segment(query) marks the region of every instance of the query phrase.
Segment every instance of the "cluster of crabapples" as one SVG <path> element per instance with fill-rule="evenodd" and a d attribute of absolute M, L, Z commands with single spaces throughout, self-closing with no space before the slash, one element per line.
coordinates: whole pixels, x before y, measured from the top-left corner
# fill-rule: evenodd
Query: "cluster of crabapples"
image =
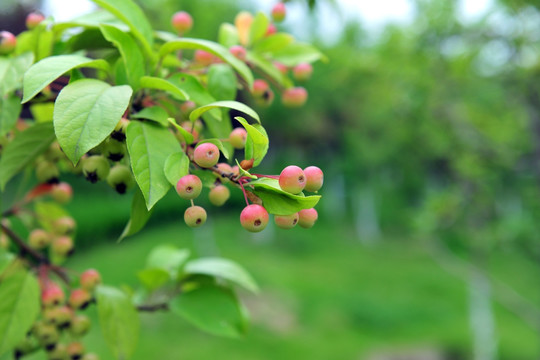
<path fill-rule="evenodd" d="M 219 175 L 209 193 L 209 201 L 216 206 L 222 206 L 230 198 L 230 191 L 226 184 L 231 183 L 241 188 L 245 195 L 247 206 L 241 211 L 240 220 L 242 227 L 251 232 L 260 232 L 268 225 L 269 215 L 259 198 L 249 191 L 249 184 L 250 178 L 240 175 L 238 166 L 231 167 L 228 163 L 218 163 L 220 155 L 218 147 L 212 143 L 202 143 L 194 148 L 191 159 L 198 167 L 212 170 Z M 318 191 L 323 186 L 323 173 L 317 166 L 309 166 L 303 170 L 297 166 L 292 165 L 286 167 L 279 176 L 268 176 L 260 175 L 260 177 L 278 178 L 280 189 L 292 194 L 298 194 L 305 190 L 312 192 Z M 203 207 L 195 205 L 193 201 L 200 195 L 203 187 L 201 179 L 193 174 L 187 174 L 179 179 L 176 185 L 176 191 L 181 198 L 191 201 L 191 206 L 187 208 L 184 214 L 184 222 L 191 227 L 198 227 L 206 223 L 207 213 Z M 297 213 L 286 215 L 276 215 L 274 219 L 277 226 L 284 229 L 291 229 L 298 223 L 301 227 L 311 228 L 317 219 L 318 215 L 316 210 L 312 208 L 302 210 Z M 231 133 L 228 140 L 236 149 L 244 148 L 247 135 L 246 131 L 241 128 L 236 128 Z M 245 171 L 251 166 L 250 161 L 245 160 L 240 164 Z M 248 198 L 254 203 L 249 205 Z"/>
<path fill-rule="evenodd" d="M 79 287 L 70 290 L 68 296 L 60 285 L 47 277 L 48 270 L 44 267 L 38 270 L 41 292 L 41 310 L 40 315 L 23 341 L 16 346 L 13 357 L 17 359 L 44 349 L 49 360 L 98 360 L 98 356 L 92 353 L 86 353 L 85 348 L 81 341 L 82 337 L 89 332 L 91 320 L 81 312 L 94 302 L 93 293 L 97 285 L 101 283 L 101 276 L 95 269 L 88 269 L 79 276 Z"/>
<path fill-rule="evenodd" d="M 240 12 L 235 19 L 235 24 L 240 34 L 240 39 L 241 45 L 234 45 L 229 48 L 230 53 L 242 61 L 249 62 L 247 58 L 247 51 L 245 46 L 247 42 L 247 36 L 243 37 L 242 34 L 247 34 L 247 31 L 240 31 L 243 29 L 248 31 L 254 19 L 252 14 L 245 12 Z M 288 107 L 300 107 L 304 105 L 308 97 L 308 91 L 303 87 L 297 86 L 284 89 L 280 89 L 282 104 Z M 262 106 L 267 106 L 271 105 L 274 99 L 275 95 L 269 83 L 263 79 L 256 79 L 253 85 L 252 94 L 256 103 Z M 273 65 L 285 76 L 291 71 L 294 79 L 301 82 L 309 80 L 313 71 L 312 65 L 308 63 L 302 63 L 290 68 L 279 62 L 274 62 Z M 179 11 L 172 16 L 171 23 L 173 27 L 178 33 L 181 36 L 190 31 L 193 26 L 193 20 L 190 14 L 184 11 Z M 195 64 L 204 67 L 209 66 L 220 61 L 217 57 L 210 53 L 203 50 L 196 50 L 194 54 L 193 60 Z M 272 19 L 276 23 L 280 23 L 286 18 L 286 6 L 282 1 L 274 5 L 271 12 Z M 276 33 L 277 29 L 275 23 L 269 23 L 265 36 L 270 36 Z"/>

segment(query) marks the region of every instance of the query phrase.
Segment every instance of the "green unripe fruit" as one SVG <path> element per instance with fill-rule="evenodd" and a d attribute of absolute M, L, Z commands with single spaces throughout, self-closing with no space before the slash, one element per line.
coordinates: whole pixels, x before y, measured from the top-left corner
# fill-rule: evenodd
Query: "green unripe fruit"
<path fill-rule="evenodd" d="M 217 186 L 211 189 L 209 193 L 209 199 L 212 204 L 216 206 L 221 206 L 228 200 L 230 196 L 230 193 L 229 188 L 223 185 L 217 185 Z"/>
<path fill-rule="evenodd" d="M 36 344 L 33 342 L 31 338 L 27 336 L 15 346 L 14 353 L 14 359 L 18 359 L 23 356 L 31 353 L 37 350 Z"/>
<path fill-rule="evenodd" d="M 9 246 L 9 240 L 7 236 L 7 235 L 2 232 L 0 232 L 0 249 L 7 249 Z"/>
<path fill-rule="evenodd" d="M 30 247 L 34 248 L 39 250 L 44 248 L 50 244 L 52 239 L 51 240 L 51 236 L 49 233 L 42 229 L 34 229 L 29 235 L 28 242 Z"/>
<path fill-rule="evenodd" d="M 87 180 L 91 182 L 91 183 L 95 183 L 106 178 L 109 174 L 110 168 L 108 160 L 103 156 L 98 155 L 94 155 L 84 159 L 83 166 L 83 172 Z"/>
<path fill-rule="evenodd" d="M 65 158 L 65 156 L 58 142 L 54 141 L 50 146 L 44 154 L 44 158 L 49 161 L 54 163 L 55 162 L 59 161 L 61 159 Z"/>
<path fill-rule="evenodd" d="M 220 154 L 219 150 L 217 146 L 211 143 L 204 143 L 199 145 L 195 148 L 193 157 L 195 162 L 201 167 L 208 168 L 212 167 L 217 164 Z"/>
<path fill-rule="evenodd" d="M 54 325 L 61 329 L 69 326 L 73 318 L 73 310 L 67 306 L 60 306 L 58 307 L 48 308 L 44 310 L 43 315 L 46 322 Z"/>
<path fill-rule="evenodd" d="M 323 173 L 321 169 L 315 166 L 309 166 L 303 170 L 306 177 L 306 181 L 305 190 L 312 192 L 318 191 L 323 185 L 324 177 Z"/>
<path fill-rule="evenodd" d="M 267 226 L 269 219 L 268 213 L 264 207 L 256 204 L 252 204 L 245 207 L 242 211 L 240 215 L 240 220 L 242 227 L 251 232 L 259 232 L 263 230 Z"/>
<path fill-rule="evenodd" d="M 87 353 L 89 354 L 84 355 L 82 359 L 80 360 L 99 360 L 99 358 L 96 354 L 92 353 Z"/>
<path fill-rule="evenodd" d="M 60 337 L 59 333 L 57 329 L 54 325 L 48 324 L 41 322 L 39 322 L 34 328 L 33 332 L 38 340 L 39 344 L 46 349 L 49 350 L 53 349 L 58 342 Z"/>
<path fill-rule="evenodd" d="M 51 245 L 51 249 L 54 254 L 60 257 L 64 257 L 68 256 L 72 254 L 74 250 L 73 251 L 74 244 L 73 246 L 73 241 L 70 237 L 66 236 L 62 236 L 53 240 L 52 244 Z"/>
<path fill-rule="evenodd" d="M 298 212 L 290 215 L 275 215 L 274 217 L 274 221 L 276 225 L 280 228 L 285 229 L 291 229 L 296 226 L 299 220 L 299 216 Z"/>
<path fill-rule="evenodd" d="M 316 210 L 313 208 L 309 209 L 305 209 L 300 211 L 299 214 L 299 220 L 298 222 L 300 227 L 305 228 L 309 228 L 313 227 L 314 224 L 318 218 L 318 214 Z"/>
<path fill-rule="evenodd" d="M 279 184 L 281 189 L 285 191 L 293 194 L 297 194 L 301 192 L 304 188 L 306 184 L 306 178 L 304 173 L 302 169 L 297 166 L 292 165 L 286 167 L 281 173 L 279 177 Z"/>
<path fill-rule="evenodd" d="M 74 219 L 68 216 L 64 216 L 55 220 L 52 225 L 54 233 L 61 235 L 71 234 L 75 230 L 76 224 Z"/>
<path fill-rule="evenodd" d="M 69 353 L 68 355 L 67 347 L 63 344 L 57 344 L 56 346 L 47 353 L 47 359 L 50 360 L 69 360 L 70 358 Z"/>
<path fill-rule="evenodd" d="M 126 147 L 124 143 L 114 139 L 115 138 L 111 138 L 106 140 L 103 148 L 103 155 L 110 160 L 116 162 L 121 160 L 124 158 L 126 151 Z"/>
<path fill-rule="evenodd" d="M 191 200 L 197 198 L 200 194 L 202 190 L 202 183 L 199 177 L 195 175 L 188 174 L 179 179 L 176 185 L 176 191 L 180 197 L 187 200 Z"/>
<path fill-rule="evenodd" d="M 125 141 L 126 137 L 125 133 L 128 125 L 129 124 L 129 120 L 125 118 L 122 118 L 118 123 L 115 128 L 113 132 L 111 133 L 110 137 L 118 141 L 123 142 Z"/>
<path fill-rule="evenodd" d="M 107 183 L 119 193 L 123 194 L 134 185 L 134 180 L 133 175 L 131 171 L 128 166 L 119 164 L 112 167 L 107 178 Z"/>
<path fill-rule="evenodd" d="M 87 290 L 79 288 L 80 289 L 75 289 L 71 291 L 70 296 L 68 302 L 71 308 L 72 308 L 76 310 L 80 309 L 84 309 L 88 306 L 92 299 L 91 295 Z"/>
<path fill-rule="evenodd" d="M 184 219 L 186 224 L 190 227 L 195 228 L 201 226 L 206 222 L 207 216 L 205 209 L 199 206 L 192 206 L 188 208 L 187 208 L 184 214 Z"/>
<path fill-rule="evenodd" d="M 69 331 L 70 329 L 71 335 L 72 334 L 77 337 L 80 337 L 86 334 L 89 330 L 91 326 L 91 322 L 89 318 L 86 316 L 82 315 L 78 315 L 73 318 L 70 324 Z"/>
<path fill-rule="evenodd" d="M 71 200 L 72 196 L 73 193 L 72 188 L 68 183 L 64 182 L 60 182 L 60 183 L 54 185 L 51 191 L 51 195 L 54 200 L 59 203 L 63 204 L 67 203 Z"/>
<path fill-rule="evenodd" d="M 46 161 L 39 161 L 36 167 L 36 177 L 39 183 L 58 183 L 59 172 L 58 168 L 54 163 Z"/>
<path fill-rule="evenodd" d="M 16 46 L 16 37 L 11 33 L 7 31 L 0 31 L 0 55 L 5 54 L 11 53 L 15 48 Z"/>
<path fill-rule="evenodd" d="M 231 145 L 236 149 L 243 149 L 245 146 L 246 141 L 247 137 L 247 133 L 245 129 L 243 128 L 234 128 L 236 129 L 232 130 L 229 136 L 229 140 Z"/>

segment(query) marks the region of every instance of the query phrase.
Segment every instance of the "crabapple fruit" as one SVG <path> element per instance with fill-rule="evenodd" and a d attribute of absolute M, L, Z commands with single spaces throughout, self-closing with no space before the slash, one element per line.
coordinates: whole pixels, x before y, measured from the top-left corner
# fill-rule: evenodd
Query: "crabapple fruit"
<path fill-rule="evenodd" d="M 85 309 L 89 304 L 92 299 L 91 295 L 87 290 L 80 288 L 71 291 L 68 301 L 69 305 L 71 308 L 76 310 L 81 309 Z"/>
<path fill-rule="evenodd" d="M 10 53 L 15 49 L 17 40 L 15 36 L 10 32 L 6 31 L 0 31 L 0 54 L 6 54 Z"/>
<path fill-rule="evenodd" d="M 113 138 L 109 138 L 111 139 L 106 140 L 104 146 L 102 154 L 108 159 L 115 162 L 119 161 L 123 159 L 126 153 L 126 147 L 124 143 L 117 140 Z"/>
<path fill-rule="evenodd" d="M 269 219 L 269 214 L 263 206 L 255 204 L 252 204 L 245 207 L 240 214 L 240 218 L 241 226 L 247 230 L 251 232 L 259 232 L 263 230 L 267 226 Z"/>
<path fill-rule="evenodd" d="M 301 87 L 294 87 L 292 88 L 286 89 L 282 95 L 282 102 L 284 106 L 289 107 L 300 107 L 306 103 L 308 96 L 308 94 L 305 88 Z"/>
<path fill-rule="evenodd" d="M 58 341 L 59 341 L 60 335 L 55 325 L 43 323 L 42 321 L 35 326 L 33 331 L 41 346 L 48 350 L 54 349 Z"/>
<path fill-rule="evenodd" d="M 112 167 L 107 177 L 107 183 L 119 193 L 123 194 L 134 185 L 134 179 L 131 171 L 127 165 L 119 164 Z"/>
<path fill-rule="evenodd" d="M 80 360 L 82 357 L 85 351 L 84 346 L 79 342 L 73 342 L 67 345 L 67 352 L 70 358 L 74 360 Z"/>
<path fill-rule="evenodd" d="M 89 318 L 87 316 L 83 315 L 78 315 L 73 317 L 71 321 L 69 329 L 72 334 L 77 337 L 81 336 L 87 333 L 89 330 L 91 326 L 91 322 Z"/>
<path fill-rule="evenodd" d="M 277 31 L 277 30 L 276 26 L 272 23 L 271 22 L 268 26 L 267 30 L 265 34 L 265 36 L 270 36 L 276 33 Z"/>
<path fill-rule="evenodd" d="M 313 192 L 317 191 L 322 187 L 324 179 L 323 173 L 321 169 L 315 166 L 309 166 L 303 170 L 306 178 L 306 182 L 305 189 L 307 191 Z"/>
<path fill-rule="evenodd" d="M 202 183 L 199 177 L 195 175 L 189 174 L 179 179 L 176 185 L 176 190 L 179 196 L 184 199 L 189 200 L 197 198 L 200 194 L 202 190 Z"/>
<path fill-rule="evenodd" d="M 196 108 L 196 103 L 192 101 L 188 100 L 181 104 L 180 107 L 181 112 L 187 116 L 191 113 L 192 110 Z"/>
<path fill-rule="evenodd" d="M 302 210 L 298 213 L 299 215 L 299 219 L 298 223 L 300 227 L 305 228 L 311 228 L 314 224 L 316 221 L 318 217 L 318 213 L 317 212 L 314 208 L 309 208 L 311 209 L 306 209 Z"/>
<path fill-rule="evenodd" d="M 193 157 L 195 162 L 199 166 L 204 168 L 208 168 L 212 167 L 217 164 L 220 154 L 218 147 L 212 143 L 202 143 L 195 148 Z"/>
<path fill-rule="evenodd" d="M 69 202 L 71 200 L 73 192 L 72 189 L 71 185 L 65 182 L 61 182 L 57 184 L 56 184 L 52 187 L 51 194 L 52 197 L 56 202 L 64 204 Z"/>
<path fill-rule="evenodd" d="M 313 71 L 313 68 L 311 64 L 307 63 L 300 63 L 293 68 L 293 75 L 296 80 L 300 81 L 304 81 L 308 80 L 311 76 Z"/>
<path fill-rule="evenodd" d="M 234 174 L 234 172 L 232 168 L 229 164 L 225 163 L 218 163 L 216 166 L 218 170 L 220 170 L 222 173 L 220 180 L 223 184 L 227 183 L 230 181 L 228 177 L 226 177 L 231 175 L 229 174 Z"/>
<path fill-rule="evenodd" d="M 280 228 L 285 229 L 290 229 L 294 227 L 295 227 L 298 222 L 299 217 L 298 213 L 293 213 L 295 214 L 287 215 L 275 215 L 274 217 L 274 221 L 276 225 Z"/>
<path fill-rule="evenodd" d="M 49 283 L 46 287 L 41 294 L 41 302 L 44 307 L 57 306 L 61 304 L 65 301 L 65 296 L 64 292 L 61 287 L 54 283 Z"/>
<path fill-rule="evenodd" d="M 190 14 L 184 11 L 180 11 L 173 14 L 171 21 L 171 23 L 174 29 L 178 31 L 179 34 L 183 34 L 187 32 L 192 28 L 193 24 L 193 20 Z"/>
<path fill-rule="evenodd" d="M 265 93 L 265 92 L 269 90 L 269 86 L 267 82 L 264 80 L 260 79 L 256 79 L 253 83 L 253 88 L 252 92 L 253 96 L 258 97 L 262 97 Z"/>
<path fill-rule="evenodd" d="M 206 222 L 207 216 L 205 209 L 199 206 L 192 206 L 188 208 L 187 208 L 184 214 L 184 220 L 186 224 L 190 227 L 194 228 L 198 227 L 202 225 Z"/>
<path fill-rule="evenodd" d="M 47 359 L 50 360 L 63 360 L 70 359 L 69 354 L 68 354 L 66 345 L 62 344 L 56 344 L 55 346 L 47 351 Z"/>
<path fill-rule="evenodd" d="M 285 65 L 281 63 L 276 61 L 277 62 L 273 62 L 273 65 L 278 69 L 281 74 L 286 75 L 287 75 L 288 69 L 289 68 Z"/>
<path fill-rule="evenodd" d="M 117 124 L 114 130 L 111 134 L 110 137 L 118 141 L 123 142 L 125 141 L 126 137 L 125 135 L 127 126 L 129 124 L 129 120 L 126 118 L 122 118 Z"/>
<path fill-rule="evenodd" d="M 45 19 L 44 15 L 38 12 L 32 12 L 27 15 L 25 22 L 26 26 L 28 29 L 32 29 L 36 27 L 38 25 Z"/>
<path fill-rule="evenodd" d="M 110 170 L 110 166 L 108 160 L 104 156 L 98 155 L 93 155 L 83 160 L 83 172 L 87 180 L 91 182 L 91 183 L 95 183 L 106 178 L 108 175 Z"/>
<path fill-rule="evenodd" d="M 276 4 L 275 4 L 271 11 L 272 17 L 275 22 L 281 22 L 285 19 L 286 13 L 286 8 L 284 3 L 280 2 Z"/>
<path fill-rule="evenodd" d="M 231 145 L 236 149 L 243 149 L 245 146 L 247 135 L 247 133 L 245 129 L 239 127 L 232 130 L 229 136 L 229 140 Z"/>
<path fill-rule="evenodd" d="M 73 252 L 73 241 L 70 237 L 66 236 L 62 236 L 53 240 L 51 246 L 52 252 L 58 256 L 63 257 L 70 256 Z"/>
<path fill-rule="evenodd" d="M 61 306 L 45 309 L 43 316 L 46 322 L 53 324 L 60 328 L 64 328 L 68 326 L 71 322 L 73 317 L 73 311 L 70 307 L 63 305 L 65 306 Z"/>
<path fill-rule="evenodd" d="M 243 61 L 246 59 L 246 54 L 247 56 L 246 50 L 243 46 L 239 45 L 235 45 L 229 48 L 230 53 L 234 55 L 237 58 Z"/>
<path fill-rule="evenodd" d="M 101 283 L 101 276 L 99 272 L 97 270 L 93 269 L 88 269 L 81 274 L 80 281 L 81 287 L 89 291 L 93 291 L 97 285 Z"/>
<path fill-rule="evenodd" d="M 63 235 L 68 234 L 73 232 L 76 226 L 75 220 L 72 218 L 68 216 L 64 216 L 55 220 L 52 225 L 53 225 L 53 231 L 57 234 Z"/>
<path fill-rule="evenodd" d="M 209 52 L 202 50 L 196 50 L 194 54 L 194 61 L 198 64 L 202 66 L 208 66 L 212 64 L 215 60 L 215 58 L 213 54 Z"/>
<path fill-rule="evenodd" d="M 59 172 L 58 168 L 54 163 L 47 161 L 42 161 L 37 164 L 36 169 L 36 177 L 39 183 L 46 183 L 53 184 L 58 183 Z"/>
<path fill-rule="evenodd" d="M 209 199 L 212 204 L 216 206 L 221 206 L 229 199 L 230 195 L 230 191 L 227 186 L 221 185 L 217 185 L 217 186 L 211 189 L 209 193 Z"/>
<path fill-rule="evenodd" d="M 49 233 L 42 229 L 36 229 L 30 232 L 28 240 L 29 246 L 35 249 L 42 249 L 49 245 L 51 242 L 51 236 Z"/>
<path fill-rule="evenodd" d="M 301 192 L 305 188 L 306 182 L 306 177 L 302 169 L 297 166 L 291 165 L 283 169 L 279 177 L 279 184 L 281 189 L 285 191 L 293 194 L 297 194 Z"/>

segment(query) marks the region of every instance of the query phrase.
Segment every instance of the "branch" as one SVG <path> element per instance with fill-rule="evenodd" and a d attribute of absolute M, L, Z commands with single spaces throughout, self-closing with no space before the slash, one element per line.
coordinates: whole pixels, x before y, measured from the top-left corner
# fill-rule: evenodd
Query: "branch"
<path fill-rule="evenodd" d="M 159 303 L 155 304 L 145 304 L 139 305 L 135 308 L 139 311 L 144 312 L 154 312 L 162 310 L 165 311 L 169 310 L 169 307 L 167 303 Z"/>
<path fill-rule="evenodd" d="M 0 224 L 2 229 L 12 240 L 12 241 L 16 243 L 20 250 L 20 255 L 23 256 L 27 254 L 37 261 L 41 263 L 49 264 L 49 259 L 41 253 L 30 247 L 14 232 L 9 227 L 2 223 Z"/>

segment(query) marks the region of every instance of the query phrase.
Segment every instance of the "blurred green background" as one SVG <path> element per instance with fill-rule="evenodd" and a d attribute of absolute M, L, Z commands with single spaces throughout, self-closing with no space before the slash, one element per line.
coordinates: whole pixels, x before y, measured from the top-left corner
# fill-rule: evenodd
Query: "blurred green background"
<path fill-rule="evenodd" d="M 187 229 L 181 218 L 185 204 L 172 193 L 159 205 L 146 231 L 117 245 L 116 240 L 128 218 L 130 199 L 116 194 L 104 184 L 94 186 L 80 182 L 69 210 L 79 223 L 78 238 L 80 252 L 67 265 L 79 271 L 93 266 L 102 271 L 106 284 L 136 285 L 135 271 L 143 268 L 146 255 L 156 244 L 169 243 L 192 249 L 197 256 L 220 255 L 237 261 L 253 274 L 263 291 L 258 295 L 241 294 L 252 316 L 252 327 L 245 339 L 234 340 L 210 337 L 169 313 L 143 314 L 143 330 L 135 359 L 246 359 L 491 360 L 498 359 L 527 360 L 540 359 L 540 48 L 540 4 L 533 0 L 494 0 L 482 16 L 464 20 L 459 1 L 411 0 L 410 19 L 374 29 L 347 14 L 346 1 L 291 1 L 291 17 L 282 26 L 302 40 L 315 42 L 330 58 L 329 64 L 316 63 L 314 77 L 303 85 L 309 90 L 309 101 L 303 109 L 286 109 L 279 104 L 279 95 L 271 108 L 258 108 L 271 140 L 271 150 L 259 173 L 278 173 L 287 164 L 316 165 L 326 171 L 318 222 L 312 230 L 294 229 L 288 232 L 271 226 L 259 235 L 248 234 L 239 226 L 238 215 L 242 206 L 241 194 L 236 193 L 226 209 L 210 208 L 208 225 L 198 230 Z M 239 9 L 268 11 L 271 2 L 195 1 L 156 0 L 142 3 L 155 27 L 169 30 L 170 15 L 181 9 L 191 12 L 196 22 L 192 35 L 215 39 L 220 22 L 232 22 Z M 96 325 L 85 343 L 106 359 L 112 358 Z"/>

